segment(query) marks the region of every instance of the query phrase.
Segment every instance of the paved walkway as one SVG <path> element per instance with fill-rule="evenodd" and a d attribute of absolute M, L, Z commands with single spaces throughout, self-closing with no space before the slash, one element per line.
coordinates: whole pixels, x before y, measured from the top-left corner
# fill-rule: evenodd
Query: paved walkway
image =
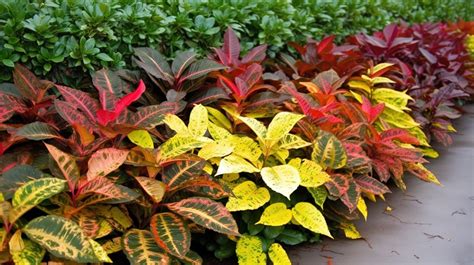
<path fill-rule="evenodd" d="M 326 240 L 320 245 L 298 247 L 290 251 L 290 256 L 294 264 L 307 265 L 328 264 L 328 257 L 332 257 L 332 265 L 409 265 L 413 264 L 434 265 L 449 265 L 453 264 L 468 265 L 474 265 L 474 104 L 466 107 L 467 112 L 455 125 L 459 133 L 454 138 L 454 144 L 447 148 L 436 146 L 440 153 L 440 158 L 434 160 L 428 166 L 436 175 L 444 187 L 428 184 L 411 177 L 405 177 L 408 189 L 406 193 L 396 190 L 386 196 L 386 202 L 369 203 L 369 217 L 367 222 L 362 221 L 355 224 L 366 240 L 351 241 L 347 240 Z M 385 210 L 388 205 L 393 209 L 389 215 Z"/>

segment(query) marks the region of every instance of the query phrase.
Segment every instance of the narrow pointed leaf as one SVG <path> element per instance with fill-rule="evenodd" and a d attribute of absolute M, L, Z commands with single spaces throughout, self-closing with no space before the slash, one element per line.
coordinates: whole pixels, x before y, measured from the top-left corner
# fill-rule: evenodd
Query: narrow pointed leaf
<path fill-rule="evenodd" d="M 227 156 L 220 161 L 218 171 L 217 169 L 216 175 L 218 175 L 236 173 L 249 172 L 247 173 L 259 172 L 260 170 L 254 166 L 249 162 L 240 156 L 232 154 L 228 156 Z"/>
<path fill-rule="evenodd" d="M 145 129 L 151 129 L 163 123 L 165 118 L 166 114 L 173 114 L 177 112 L 180 108 L 180 104 L 175 102 L 165 102 L 158 105 L 153 105 L 139 108 L 136 113 L 132 114 L 131 119 L 130 117 L 129 123 L 134 126 Z"/>
<path fill-rule="evenodd" d="M 222 49 L 225 55 L 228 62 L 237 66 L 239 58 L 240 54 L 240 43 L 237 37 L 237 36 L 231 27 L 228 27 L 224 35 L 224 45 Z"/>
<path fill-rule="evenodd" d="M 298 121 L 304 117 L 304 115 L 287 112 L 280 112 L 275 116 L 271 122 L 268 127 L 268 130 L 265 138 L 277 141 L 284 137 L 284 136 L 288 134 Z"/>
<path fill-rule="evenodd" d="M 359 176 L 354 179 L 357 184 L 363 192 L 368 192 L 376 195 L 380 195 L 391 192 L 387 186 L 376 179 L 372 177 L 365 175 L 361 176 Z"/>
<path fill-rule="evenodd" d="M 208 124 L 208 114 L 207 110 L 204 106 L 200 105 L 196 105 L 192 110 L 190 114 L 189 120 L 189 124 L 188 128 L 190 133 L 195 136 L 204 136 L 207 130 Z"/>
<path fill-rule="evenodd" d="M 34 140 L 36 141 L 57 138 L 61 138 L 61 137 L 57 131 L 46 123 L 40 122 L 34 122 L 29 124 L 25 125 L 19 129 L 16 133 L 17 136 L 20 136 L 30 140 Z"/>
<path fill-rule="evenodd" d="M 171 213 L 160 213 L 154 215 L 151 219 L 150 224 L 150 228 L 154 238 L 157 244 L 166 251 L 171 254 L 180 258 L 184 257 L 190 248 L 191 240 L 191 236 L 190 231 L 186 224 L 178 215 Z"/>
<path fill-rule="evenodd" d="M 237 225 L 231 214 L 224 205 L 207 198 L 199 197 L 192 197 L 194 198 L 184 199 L 176 203 L 167 204 L 168 208 L 178 214 L 186 218 L 191 220 L 195 223 L 208 229 L 225 234 L 238 236 L 239 234 Z"/>
<path fill-rule="evenodd" d="M 175 163 L 169 166 L 165 167 L 162 176 L 163 181 L 170 189 L 174 189 L 178 188 L 182 185 L 203 173 L 202 171 L 205 164 L 205 160 L 195 156 L 189 156 L 187 160 L 182 160 Z"/>
<path fill-rule="evenodd" d="M 40 80 L 30 71 L 25 67 L 16 63 L 13 75 L 13 79 L 16 87 L 23 97 L 27 98 L 34 102 L 39 102 L 36 100 L 40 100 L 39 96 L 42 95 L 41 89 L 43 86 Z"/>
<path fill-rule="evenodd" d="M 94 122 L 89 119 L 82 113 L 68 103 L 63 101 L 57 100 L 54 101 L 55 108 L 59 115 L 67 122 L 71 125 L 78 124 L 82 125 L 83 126 L 89 130 L 87 131 L 92 131 L 94 127 L 92 123 Z"/>

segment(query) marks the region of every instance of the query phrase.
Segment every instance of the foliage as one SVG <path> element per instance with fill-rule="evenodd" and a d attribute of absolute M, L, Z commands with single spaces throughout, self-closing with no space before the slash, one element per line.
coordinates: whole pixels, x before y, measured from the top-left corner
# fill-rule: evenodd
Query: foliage
<path fill-rule="evenodd" d="M 54 81 L 76 87 L 84 85 L 85 71 L 93 72 L 103 67 L 120 68 L 130 64 L 134 47 L 150 47 L 160 50 L 167 56 L 175 56 L 176 51 L 192 49 L 199 54 L 205 53 L 211 47 L 218 47 L 221 43 L 221 34 L 229 25 L 239 33 L 245 51 L 262 44 L 269 44 L 269 56 L 274 57 L 279 51 L 286 50 L 288 41 L 304 42 L 307 37 L 320 38 L 328 34 L 337 34 L 339 42 L 346 36 L 360 32 L 370 33 L 381 29 L 389 23 L 404 20 L 411 23 L 430 21 L 455 21 L 459 19 L 472 20 L 473 7 L 460 0 L 427 1 L 415 0 L 404 1 L 388 0 L 365 1 L 355 0 L 321 1 L 285 1 L 277 0 L 258 2 L 246 0 L 232 1 L 231 5 L 225 0 L 201 1 L 166 1 L 94 0 L 69 1 L 57 0 L 36 1 L 28 0 L 5 0 L 0 3 L 0 65 L 4 67 L 0 74 L 0 80 L 8 80 L 15 63 L 25 63 L 36 75 L 52 77 Z"/>
<path fill-rule="evenodd" d="M 240 264 L 265 264 L 269 258 L 273 263 L 291 264 L 283 246 L 320 241 L 324 236 L 332 238 L 340 233 L 351 239 L 361 238 L 353 220 L 368 217 L 366 201 L 385 197 L 393 183 L 404 190 L 407 173 L 427 182 L 440 184 L 435 175 L 425 167 L 425 157 L 438 155 L 430 146 L 429 131 L 449 144 L 446 131 L 432 130 L 458 117 L 458 100 L 472 96 L 472 77 L 463 45 L 464 37 L 460 25 L 450 29 L 445 24 L 424 24 L 411 27 L 391 25 L 372 36 L 358 34 L 342 45 L 335 45 L 333 35 L 319 41 L 309 40 L 306 45 L 291 44 L 300 55 L 298 59 L 282 53 L 278 61 L 266 60 L 267 46 L 259 46 L 245 53 L 236 33 L 229 27 L 224 35 L 223 46 L 203 60 L 191 51 L 178 52 L 172 62 L 153 48 L 136 48 L 133 55 L 139 71 L 101 69 L 90 76 L 95 89 L 87 92 L 40 79 L 22 65 L 15 65 L 13 82 L 0 85 L 0 214 L 2 225 L 0 232 L 0 262 L 37 263 L 42 261 L 92 263 L 117 261 L 121 250 L 131 264 L 203 264 L 197 250 L 208 249 L 220 260 L 236 255 Z M 444 43 L 423 42 L 422 35 L 438 41 L 442 37 L 456 49 L 448 50 Z M 421 107 L 440 112 L 430 117 Z M 433 118 L 420 122 L 420 116 Z"/>

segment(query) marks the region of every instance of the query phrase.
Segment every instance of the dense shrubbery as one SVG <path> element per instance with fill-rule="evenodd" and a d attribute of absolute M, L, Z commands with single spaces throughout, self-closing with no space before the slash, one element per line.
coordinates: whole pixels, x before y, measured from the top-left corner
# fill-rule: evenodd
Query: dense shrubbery
<path fill-rule="evenodd" d="M 469 58 L 463 46 L 465 33 L 440 23 L 409 26 L 391 25 L 371 36 L 358 34 L 341 45 L 335 44 L 332 36 L 302 45 L 292 44 L 299 55 L 295 58 L 282 52 L 276 59 L 266 60 L 267 45 L 258 46 L 241 56 L 241 46 L 235 33 L 230 29 L 225 33 L 223 46 L 205 59 L 190 51 L 178 52 L 172 62 L 153 48 L 134 48 L 134 61 L 140 70 L 96 71 L 91 77 L 95 90 L 87 92 L 39 79 L 22 65 L 16 65 L 13 75 L 14 84 L 1 84 L 0 89 L 0 215 L 3 225 L 0 231 L 0 260 L 38 264 L 41 260 L 89 262 L 107 262 L 120 259 L 123 252 L 132 264 L 203 263 L 196 250 L 206 249 L 222 260 L 236 254 L 240 264 L 266 264 L 267 256 L 276 264 L 288 264 L 289 260 L 282 246 L 319 241 L 322 236 L 332 237 L 341 232 L 348 238 L 360 238 L 353 220 L 367 217 L 366 200 L 374 201 L 390 191 L 390 182 L 405 190 L 404 177 L 409 173 L 425 181 L 439 183 L 435 176 L 424 167 L 424 156 L 438 156 L 430 146 L 431 137 L 446 144 L 450 144 L 451 120 L 460 117 L 458 101 L 473 96 L 473 74 L 466 68 Z M 199 236 L 193 242 L 190 235 L 207 232 L 206 237 Z"/>
<path fill-rule="evenodd" d="M 269 44 L 268 55 L 273 56 L 281 50 L 285 50 L 289 41 L 304 42 L 309 35 L 318 40 L 326 35 L 335 34 L 338 40 L 352 34 L 379 30 L 389 23 L 402 19 L 410 22 L 433 21 L 453 21 L 461 18 L 473 20 L 474 8 L 460 0 L 444 0 L 430 1 L 412 0 L 408 1 L 388 0 L 291 1 L 276 0 L 268 1 L 231 1 L 215 0 L 207 2 L 201 1 L 170 1 L 92 0 L 69 1 L 57 0 L 5 0 L 0 2 L 0 65 L 4 66 L 0 72 L 0 80 L 8 80 L 14 63 L 21 62 L 34 71 L 37 75 L 50 77 L 57 81 L 78 87 L 84 76 L 83 72 L 97 70 L 103 67 L 123 67 L 129 63 L 134 47 L 148 46 L 157 49 L 167 56 L 173 57 L 177 51 L 191 48 L 200 54 L 207 52 L 209 48 L 221 46 L 221 33 L 229 24 L 237 31 L 241 38 L 242 46 L 244 51 L 261 44 Z"/>

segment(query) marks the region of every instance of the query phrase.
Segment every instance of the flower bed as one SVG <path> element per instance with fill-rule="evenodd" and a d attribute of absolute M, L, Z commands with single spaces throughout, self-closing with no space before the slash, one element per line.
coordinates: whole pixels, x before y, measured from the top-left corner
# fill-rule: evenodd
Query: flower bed
<path fill-rule="evenodd" d="M 391 25 L 371 36 L 362 34 L 351 37 L 343 45 L 335 45 L 333 36 L 302 45 L 292 44 L 299 58 L 282 53 L 275 59 L 266 59 L 266 45 L 258 46 L 241 57 L 239 40 L 231 28 L 225 32 L 223 45 L 207 58 L 201 58 L 191 51 L 178 52 L 172 63 L 152 48 L 134 48 L 134 61 L 140 70 L 99 70 L 92 75 L 95 91 L 83 91 L 36 78 L 26 67 L 16 65 L 13 75 L 14 84 L 1 84 L 0 89 L 0 169 L 0 215 L 3 225 L 0 231 L 0 261 L 14 263 L 70 260 L 81 263 L 116 262 L 125 254 L 131 264 L 200 264 L 202 251 L 211 251 L 219 260 L 237 255 L 239 264 L 265 264 L 268 258 L 275 264 L 290 264 L 283 246 L 317 241 L 340 234 L 353 239 L 361 237 L 352 221 L 367 217 L 366 200 L 383 199 L 391 182 L 405 190 L 404 178 L 408 173 L 428 182 L 439 184 L 438 180 L 425 166 L 425 156 L 434 157 L 438 155 L 430 146 L 431 138 L 446 144 L 452 141 L 449 134 L 455 131 L 450 121 L 461 116 L 460 104 L 473 96 L 473 78 L 466 49 L 464 27 L 437 24 Z"/>

